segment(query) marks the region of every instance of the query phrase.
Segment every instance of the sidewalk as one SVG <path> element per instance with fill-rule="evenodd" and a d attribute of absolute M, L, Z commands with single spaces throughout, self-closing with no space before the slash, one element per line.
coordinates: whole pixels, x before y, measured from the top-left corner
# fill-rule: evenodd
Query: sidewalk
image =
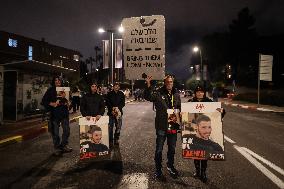
<path fill-rule="evenodd" d="M 23 120 L 11 123 L 4 123 L 6 124 L 0 126 L 0 147 L 5 146 L 12 143 L 19 142 L 30 139 L 34 138 L 48 131 L 47 121 L 42 121 L 42 119 L 40 118 L 33 118 L 31 119 Z M 78 120 L 81 114 L 79 113 L 73 113 L 75 114 L 70 114 L 70 123 L 76 122 L 77 118 Z"/>
<path fill-rule="evenodd" d="M 249 109 L 257 111 L 273 112 L 278 113 L 284 113 L 284 107 L 273 106 L 269 105 L 261 105 L 263 104 L 258 105 L 254 103 L 252 103 L 241 101 L 237 101 L 226 98 L 220 98 L 219 101 L 226 105 L 230 106 L 239 107 L 245 109 Z"/>
<path fill-rule="evenodd" d="M 35 138 L 40 135 L 47 132 L 48 130 L 47 121 L 43 122 L 41 118 L 30 118 L 32 119 L 22 120 L 17 122 L 9 123 L 4 123 L 6 124 L 0 126 L 0 147 L 8 145 L 13 143 L 20 142 L 31 139 Z M 80 112 L 78 112 L 74 114 L 70 113 L 70 123 L 76 122 L 81 116 Z M 126 104 L 134 101 L 134 99 L 130 98 L 126 100 Z"/>

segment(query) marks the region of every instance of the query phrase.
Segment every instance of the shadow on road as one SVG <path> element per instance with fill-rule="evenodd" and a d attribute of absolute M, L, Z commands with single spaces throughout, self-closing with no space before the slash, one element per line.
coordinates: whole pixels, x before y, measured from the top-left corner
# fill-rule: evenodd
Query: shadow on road
<path fill-rule="evenodd" d="M 7 185 L 5 186 L 2 187 L 4 188 L 29 188 L 39 181 L 40 179 L 41 178 L 49 174 L 55 164 L 60 158 L 59 156 L 50 155 L 49 157 L 36 165 L 28 171 L 26 172 L 18 178 Z"/>
<path fill-rule="evenodd" d="M 53 182 L 49 184 L 47 188 L 60 188 L 64 187 L 89 188 L 111 188 L 119 184 L 122 178 L 123 170 L 123 165 L 119 147 L 117 146 L 112 150 L 110 159 L 98 161 L 92 160 L 86 160 L 78 162 L 61 176 L 56 178 Z"/>

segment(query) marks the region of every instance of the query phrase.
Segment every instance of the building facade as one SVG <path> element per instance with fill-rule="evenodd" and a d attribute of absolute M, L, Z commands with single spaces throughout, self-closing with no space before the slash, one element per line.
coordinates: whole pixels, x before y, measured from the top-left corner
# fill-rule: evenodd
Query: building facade
<path fill-rule="evenodd" d="M 7 121 L 15 121 L 23 119 L 28 116 L 35 114 L 40 113 L 43 108 L 40 104 L 43 95 L 49 86 L 53 76 L 56 75 L 61 75 L 67 78 L 75 75 L 79 75 L 79 70 L 80 66 L 79 64 L 81 55 L 80 52 L 50 44 L 43 39 L 41 40 L 37 40 L 14 34 L 3 31 L 0 31 L 0 122 Z"/>

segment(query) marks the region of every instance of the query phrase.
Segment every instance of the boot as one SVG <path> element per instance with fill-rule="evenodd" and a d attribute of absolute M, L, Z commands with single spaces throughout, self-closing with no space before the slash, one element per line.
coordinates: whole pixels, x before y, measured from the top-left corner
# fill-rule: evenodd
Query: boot
<path fill-rule="evenodd" d="M 207 180 L 206 170 L 205 168 L 205 170 L 201 170 L 201 175 L 200 180 L 204 183 L 206 183 L 208 179 Z"/>
<path fill-rule="evenodd" d="M 201 163 L 200 160 L 194 160 L 195 170 L 194 174 L 193 175 L 195 179 L 200 179 L 201 173 L 200 167 Z"/>
<path fill-rule="evenodd" d="M 201 171 L 200 180 L 204 183 L 206 183 L 208 179 L 207 178 L 206 172 L 207 166 L 207 160 L 203 160 L 201 163 Z"/>

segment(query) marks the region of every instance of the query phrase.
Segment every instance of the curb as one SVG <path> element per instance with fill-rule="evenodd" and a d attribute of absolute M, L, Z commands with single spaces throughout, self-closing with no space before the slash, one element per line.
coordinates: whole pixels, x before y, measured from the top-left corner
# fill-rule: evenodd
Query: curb
<path fill-rule="evenodd" d="M 40 135 L 44 133 L 48 132 L 48 123 L 46 122 L 44 123 L 43 123 L 41 127 L 30 130 L 28 131 L 30 132 L 26 132 L 21 135 L 12 136 L 5 139 L 0 140 L 0 147 L 3 147 L 7 145 L 16 143 L 31 139 L 35 138 Z M 71 123 L 77 122 L 82 116 L 77 116 L 72 118 L 68 121 Z M 128 103 L 135 101 L 133 100 L 130 100 L 128 101 L 125 102 Z"/>
<path fill-rule="evenodd" d="M 221 102 L 225 105 L 231 106 L 233 107 L 237 107 L 245 109 L 253 110 L 258 111 L 270 112 L 279 113 L 283 113 L 284 111 L 276 111 L 271 109 L 263 108 L 259 108 L 256 106 L 250 106 L 238 104 L 227 102 Z"/>

